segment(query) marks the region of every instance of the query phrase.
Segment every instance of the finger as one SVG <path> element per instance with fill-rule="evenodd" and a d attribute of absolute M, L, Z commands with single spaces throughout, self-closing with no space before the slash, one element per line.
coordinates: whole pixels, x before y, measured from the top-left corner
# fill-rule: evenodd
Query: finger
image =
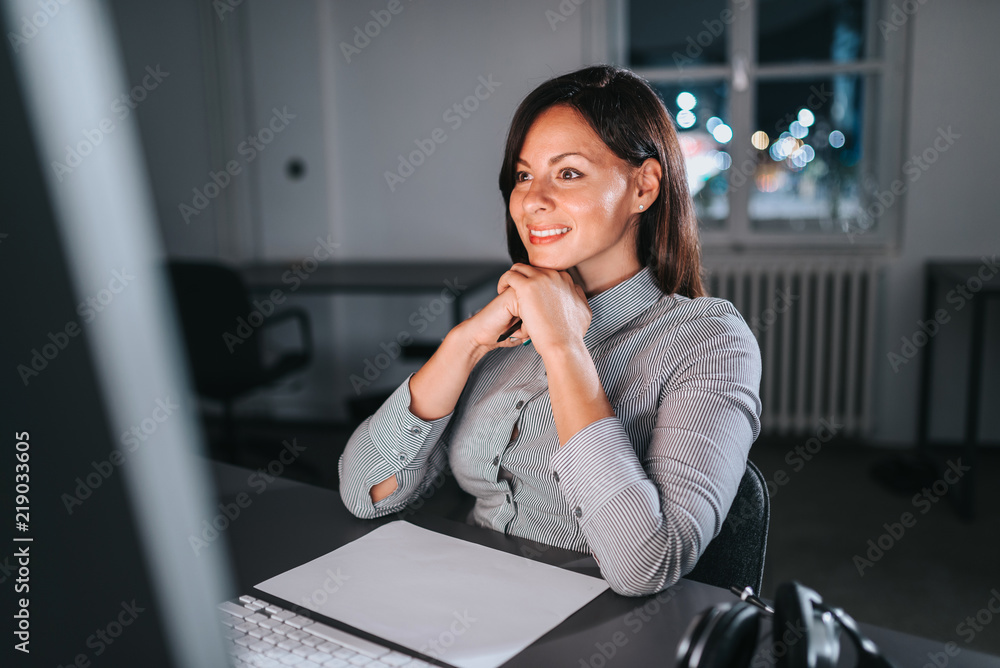
<path fill-rule="evenodd" d="M 498 281 L 498 294 L 503 293 L 508 287 L 512 287 L 516 289 L 518 285 L 523 285 L 522 281 L 528 280 L 525 274 L 512 269 L 503 274 Z"/>

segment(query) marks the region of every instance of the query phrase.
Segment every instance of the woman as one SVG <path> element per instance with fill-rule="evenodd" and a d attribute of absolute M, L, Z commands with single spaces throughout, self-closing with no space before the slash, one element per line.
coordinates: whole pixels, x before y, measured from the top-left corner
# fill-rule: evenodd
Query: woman
<path fill-rule="evenodd" d="M 452 329 L 423 368 L 408 377 L 382 406 L 353 433 L 340 460 L 341 495 L 350 512 L 368 519 L 400 510 L 422 493 L 449 463 L 459 485 L 477 499 L 469 522 L 551 545 L 593 554 L 613 591 L 639 597 L 663 590 L 689 571 L 721 527 L 742 478 L 750 446 L 759 433 L 760 351 L 744 320 L 729 302 L 703 296 L 696 221 L 677 138 L 665 108 L 647 83 L 629 71 L 597 65 L 549 80 L 527 96 L 513 117 L 499 179 L 507 210 L 507 239 L 513 266 L 499 278 L 497 298 Z M 519 319 L 523 322 L 507 339 L 497 338 Z"/>

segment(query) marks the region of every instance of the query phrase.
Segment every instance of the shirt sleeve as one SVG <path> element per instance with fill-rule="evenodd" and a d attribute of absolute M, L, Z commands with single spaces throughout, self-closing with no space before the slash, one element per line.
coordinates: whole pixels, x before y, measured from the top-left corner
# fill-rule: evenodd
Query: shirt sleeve
<path fill-rule="evenodd" d="M 580 430 L 550 458 L 550 468 L 611 588 L 619 594 L 634 596 L 649 595 L 669 587 L 690 570 L 722 526 L 743 475 L 750 446 L 759 434 L 761 405 L 758 394 L 761 370 L 760 349 L 744 320 L 731 304 L 712 309 L 711 314 L 676 327 L 657 380 L 663 383 L 654 427 L 642 462 L 618 417 L 601 418 Z"/>
<path fill-rule="evenodd" d="M 435 420 L 427 421 L 413 415 L 409 408 L 411 399 L 409 388 L 411 373 L 376 412 L 359 425 L 350 438 L 339 460 L 340 494 L 347 509 L 357 517 L 367 519 L 383 516 L 400 510 L 422 493 L 447 466 L 447 447 L 442 438 L 454 412 Z M 396 474 L 398 486 L 394 493 L 373 504 L 370 494 L 371 487 Z"/>

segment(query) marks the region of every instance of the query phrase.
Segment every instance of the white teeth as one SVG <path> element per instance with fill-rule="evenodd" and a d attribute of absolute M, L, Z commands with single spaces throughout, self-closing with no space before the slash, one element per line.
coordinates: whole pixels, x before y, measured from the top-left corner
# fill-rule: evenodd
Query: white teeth
<path fill-rule="evenodd" d="M 532 236 L 545 237 L 557 235 L 562 234 L 567 232 L 571 229 L 567 227 L 568 228 L 545 230 L 547 231 L 528 231 Z"/>

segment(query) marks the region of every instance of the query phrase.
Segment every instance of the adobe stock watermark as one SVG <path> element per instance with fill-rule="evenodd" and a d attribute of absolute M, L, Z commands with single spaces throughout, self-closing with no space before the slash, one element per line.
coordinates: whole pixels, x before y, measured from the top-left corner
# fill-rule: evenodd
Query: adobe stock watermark
<path fill-rule="evenodd" d="M 615 631 L 606 640 L 594 642 L 595 652 L 588 657 L 579 659 L 579 668 L 605 668 L 614 658 L 620 649 L 628 644 L 632 638 L 639 634 L 648 623 L 683 589 L 683 585 L 679 582 L 653 596 L 641 605 L 635 607 L 624 616 L 623 623 L 630 629 L 632 636 L 627 635 L 624 631 Z"/>
<path fill-rule="evenodd" d="M 462 612 L 454 611 L 452 615 L 454 619 L 447 628 L 435 637 L 428 638 L 417 651 L 423 654 L 437 658 L 442 658 L 445 651 L 453 646 L 478 620 L 470 615 L 467 609 Z"/>
<path fill-rule="evenodd" d="M 324 605 L 332 594 L 336 594 L 341 588 L 345 582 L 351 579 L 350 576 L 342 574 L 339 566 L 334 571 L 329 568 L 325 570 L 325 578 L 319 587 L 310 594 L 301 598 L 302 605 L 308 609 Z"/>
<path fill-rule="evenodd" d="M 19 53 L 22 48 L 54 19 L 64 6 L 72 0 L 38 0 L 39 11 L 27 16 L 22 16 L 17 33 L 12 31 L 7 34 L 9 42 L 15 54 Z"/>
<path fill-rule="evenodd" d="M 196 187 L 192 188 L 193 196 L 190 203 L 183 202 L 178 205 L 179 212 L 185 223 L 190 224 L 192 217 L 196 217 L 209 206 L 244 168 L 255 160 L 258 155 L 297 117 L 288 111 L 286 105 L 280 110 L 272 107 L 272 115 L 266 125 L 237 145 L 236 152 L 243 160 L 233 159 L 226 162 L 225 169 L 209 172 L 208 179 L 200 189 Z"/>
<path fill-rule="evenodd" d="M 559 24 L 567 21 L 586 0 L 561 0 L 555 10 L 549 9 L 545 11 L 545 17 L 549 24 L 552 31 L 555 32 Z"/>
<path fill-rule="evenodd" d="M 233 331 L 222 332 L 222 339 L 231 355 L 237 347 L 247 341 L 253 336 L 254 331 L 263 325 L 268 317 L 275 313 L 278 305 L 283 304 L 287 299 L 286 290 L 277 287 L 261 300 L 252 299 L 253 309 L 246 317 L 237 317 Z M 317 244 L 310 255 L 298 262 L 292 264 L 290 268 L 283 273 L 281 279 L 282 283 L 290 286 L 287 292 L 294 293 L 318 268 L 321 262 L 332 260 L 334 256 L 334 250 L 341 245 L 332 241 L 332 234 L 328 234 L 327 238 L 317 237 Z"/>
<path fill-rule="evenodd" d="M 958 312 L 991 280 L 1000 272 L 1000 265 L 997 261 L 997 255 L 993 254 L 992 258 L 981 257 L 982 263 L 976 272 L 963 283 L 956 284 L 954 288 L 947 293 L 946 300 L 951 307 L 937 309 L 929 321 L 917 320 L 917 329 L 909 336 L 901 336 L 901 344 L 898 352 L 890 351 L 887 355 L 888 362 L 894 372 L 898 373 L 902 366 L 908 364 L 929 341 L 940 332 L 943 326 L 951 321 L 951 310 Z"/>
<path fill-rule="evenodd" d="M 96 629 L 85 641 L 86 646 L 92 653 L 82 652 L 77 654 L 66 664 L 66 668 L 87 668 L 92 665 L 92 660 L 105 654 L 116 641 L 139 617 L 146 609 L 138 605 L 134 598 L 129 602 L 123 600 L 120 604 L 121 610 L 106 624 Z M 58 668 L 63 668 L 63 664 L 59 664 Z"/>
<path fill-rule="evenodd" d="M 341 41 L 339 45 L 347 63 L 351 63 L 353 58 L 357 57 L 366 48 L 389 26 L 394 17 L 403 12 L 405 8 L 399 0 L 389 0 L 384 9 L 372 10 L 368 14 L 373 18 L 362 25 L 355 25 L 352 34 L 353 38 L 351 42 Z"/>
<path fill-rule="evenodd" d="M 798 301 L 800 297 L 796 294 L 791 294 L 787 288 L 775 293 L 771 303 L 759 316 L 753 316 L 749 324 L 753 334 L 757 338 L 771 328 L 778 320 L 779 315 L 785 314 L 791 307 L 792 303 Z"/>
<path fill-rule="evenodd" d="M 437 127 L 430 132 L 428 138 L 413 140 L 417 147 L 407 155 L 399 154 L 396 171 L 385 170 L 384 177 L 390 192 L 395 192 L 396 188 L 405 182 L 449 137 L 443 128 Z M 463 124 L 480 107 L 480 103 L 489 99 L 502 83 L 494 80 L 492 73 L 486 77 L 478 76 L 478 84 L 472 94 L 446 108 L 442 115 L 442 119 L 453 131 L 457 131 Z"/>
<path fill-rule="evenodd" d="M 876 24 L 884 40 L 888 40 L 890 34 L 900 30 L 908 21 L 910 17 L 916 13 L 920 6 L 926 4 L 929 0 L 904 0 L 900 3 L 893 3 L 889 14 L 888 19 L 879 19 Z"/>
<path fill-rule="evenodd" d="M 162 71 L 158 63 L 155 67 L 146 66 L 145 70 L 147 74 L 141 79 L 140 83 L 134 86 L 127 92 L 114 99 L 110 107 L 115 117 L 106 117 L 99 121 L 95 127 L 86 129 L 82 132 L 82 138 L 73 145 L 67 144 L 65 148 L 65 155 L 62 162 L 55 160 L 51 161 L 50 165 L 60 183 L 82 165 L 87 156 L 91 155 L 118 127 L 118 123 L 125 120 L 163 81 L 171 73 Z"/>
<path fill-rule="evenodd" d="M 82 330 L 77 320 L 71 318 L 59 329 L 47 333 L 48 342 L 42 344 L 40 348 L 36 347 L 30 350 L 28 362 L 16 365 L 16 370 L 25 388 L 48 367 Z M 84 323 L 90 323 L 113 302 L 116 298 L 135 278 L 124 267 L 120 270 L 114 270 L 110 273 L 112 277 L 107 286 L 78 304 L 76 311 Z"/>
<path fill-rule="evenodd" d="M 113 449 L 105 459 L 91 462 L 92 471 L 82 477 L 77 477 L 74 482 L 76 483 L 72 493 L 64 492 L 60 497 L 69 516 L 98 490 L 127 459 L 129 453 L 135 453 L 180 407 L 170 396 L 156 399 L 154 408 L 150 414 L 121 434 L 120 439 L 122 447 Z"/>
<path fill-rule="evenodd" d="M 855 554 L 852 559 L 860 577 L 864 576 L 866 569 L 870 569 L 904 538 L 907 529 L 913 528 L 916 524 L 918 517 L 911 512 L 907 511 L 902 513 L 898 521 L 882 524 L 886 532 L 866 542 L 867 550 L 863 554 Z M 963 466 L 960 458 L 954 461 L 947 461 L 948 468 L 943 474 L 941 478 L 912 497 L 911 505 L 923 515 L 929 512 L 947 493 L 952 486 L 958 483 L 965 473 L 971 471 L 971 467 Z"/>
<path fill-rule="evenodd" d="M 678 69 L 697 64 L 695 59 L 700 58 L 706 48 L 710 46 L 723 34 L 725 27 L 733 23 L 738 12 L 747 8 L 751 0 L 736 0 L 733 4 L 734 9 L 727 8 L 720 12 L 718 17 L 711 20 L 703 20 L 702 25 L 705 29 L 699 32 L 693 37 L 689 35 L 685 40 L 686 44 L 683 54 L 675 50 L 672 55 L 673 63 Z"/>
<path fill-rule="evenodd" d="M 413 336 L 409 330 L 401 330 L 393 340 L 380 342 L 379 347 L 383 350 L 372 358 L 364 358 L 362 376 L 352 373 L 349 379 L 357 395 L 361 394 L 362 389 L 369 387 L 400 355 L 403 347 L 413 342 Z M 427 306 L 421 306 L 410 314 L 408 321 L 416 330 L 418 334 L 424 332 L 431 323 L 447 310 L 446 305 L 450 304 L 469 287 L 460 283 L 457 276 L 452 280 L 444 279 L 445 287 L 437 298 L 433 299 Z"/>
<path fill-rule="evenodd" d="M 209 519 L 204 519 L 201 524 L 201 531 L 199 535 L 189 534 L 188 542 L 197 557 L 220 537 L 221 533 L 227 530 L 252 503 L 254 499 L 246 492 L 239 492 L 232 502 L 218 504 L 219 512 Z M 290 443 L 287 439 L 282 442 L 283 447 L 277 458 L 273 459 L 264 467 L 259 468 L 247 477 L 247 484 L 255 490 L 256 495 L 260 495 L 284 472 L 285 468 L 295 462 L 307 448 L 297 445 L 297 439 L 293 438 Z"/>
<path fill-rule="evenodd" d="M 991 596 L 986 602 L 983 608 L 979 609 L 975 615 L 969 615 L 955 627 L 955 634 L 961 637 L 967 645 L 972 643 L 978 634 L 982 633 L 993 620 L 995 615 L 1000 615 L 1000 591 L 994 587 L 987 595 Z M 950 664 L 951 660 L 959 655 L 962 649 L 954 640 L 945 643 L 943 651 L 927 653 L 928 661 L 920 668 L 945 668 Z"/>
<path fill-rule="evenodd" d="M 866 234 L 873 226 L 875 222 L 888 211 L 909 188 L 912 184 L 917 182 L 938 160 L 943 153 L 947 152 L 962 135 L 953 131 L 952 126 L 936 128 L 938 134 L 928 147 L 919 154 L 913 154 L 901 169 L 907 180 L 896 178 L 885 191 L 876 189 L 873 197 L 874 201 L 860 214 L 859 218 L 846 226 L 845 231 L 850 242 L 854 243 L 856 237 Z"/>
<path fill-rule="evenodd" d="M 819 420 L 820 425 L 815 434 L 802 443 L 795 446 L 786 453 L 783 460 L 791 469 L 792 473 L 798 473 L 821 452 L 825 444 L 831 441 L 844 426 L 832 417 L 828 420 L 823 418 Z M 753 521 L 759 518 L 759 510 L 746 499 L 741 499 L 739 506 L 733 504 L 725 520 L 725 527 L 735 531 L 747 521 Z M 772 475 L 770 479 L 765 481 L 765 487 L 768 497 L 773 500 L 777 495 L 780 488 L 788 484 L 791 478 L 785 468 L 779 468 Z"/>

